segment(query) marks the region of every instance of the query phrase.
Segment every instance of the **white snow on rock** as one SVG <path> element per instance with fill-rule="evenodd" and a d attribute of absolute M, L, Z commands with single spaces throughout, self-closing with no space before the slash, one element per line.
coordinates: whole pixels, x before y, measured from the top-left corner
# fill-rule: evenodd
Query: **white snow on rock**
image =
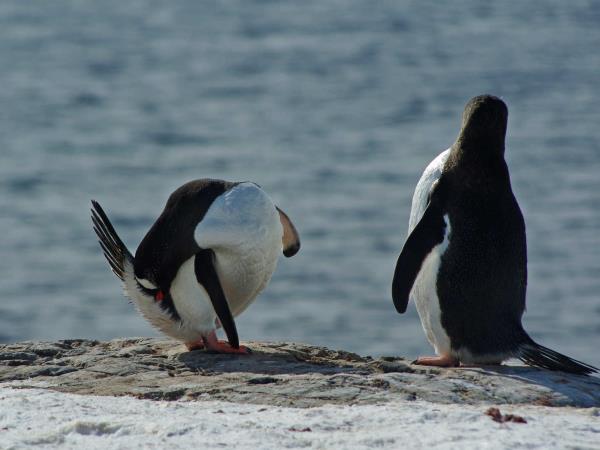
<path fill-rule="evenodd" d="M 338 449 L 405 448 L 416 449 L 425 448 L 548 449 L 581 448 L 600 449 L 600 408 L 545 407 L 524 405 L 500 407 L 501 412 L 516 414 L 526 419 L 527 424 L 494 422 L 485 412 L 490 405 L 463 405 L 439 404 L 420 401 L 395 401 L 379 405 L 325 406 L 310 408 L 295 408 L 214 401 L 188 402 L 174 402 L 141 400 L 133 398 L 67 394 L 46 390 L 0 387 L 0 449 L 27 449 L 32 448 L 55 449 L 241 449 L 262 450 L 291 448 Z"/>

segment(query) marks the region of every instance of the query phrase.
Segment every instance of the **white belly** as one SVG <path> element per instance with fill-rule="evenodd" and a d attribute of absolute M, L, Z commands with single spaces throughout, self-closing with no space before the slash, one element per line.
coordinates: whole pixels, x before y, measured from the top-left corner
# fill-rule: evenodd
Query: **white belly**
<path fill-rule="evenodd" d="M 449 354 L 451 350 L 450 340 L 441 323 L 441 312 L 437 290 L 437 277 L 441 261 L 441 256 L 448 246 L 451 227 L 447 216 L 445 215 L 446 229 L 444 241 L 433 248 L 431 252 L 424 261 L 411 291 L 410 298 L 415 302 L 420 319 L 427 338 L 434 348 L 437 354 Z M 449 154 L 449 148 L 436 157 L 425 169 L 415 189 L 412 202 L 409 227 L 410 234 L 422 217 L 425 211 L 429 194 L 434 184 L 441 176 L 443 167 Z"/>
<path fill-rule="evenodd" d="M 427 338 L 434 348 L 437 354 L 442 355 L 447 355 L 451 353 L 451 349 L 450 340 L 441 323 L 441 312 L 437 290 L 437 278 L 440 266 L 442 253 L 444 253 L 449 243 L 450 225 L 447 216 L 444 217 L 447 225 L 444 241 L 440 244 L 435 246 L 424 262 L 411 291 L 411 296 L 415 302 L 420 319 Z"/>
<path fill-rule="evenodd" d="M 208 294 L 202 285 L 198 283 L 195 272 L 195 257 L 190 257 L 180 268 L 170 287 L 170 292 L 176 309 L 180 317 L 181 322 L 173 326 L 173 330 L 165 331 L 167 334 L 187 342 L 196 341 L 207 334 L 215 328 L 215 321 L 217 317 Z"/>
<path fill-rule="evenodd" d="M 282 240 L 283 230 L 276 207 L 266 193 L 253 183 L 242 183 L 216 199 L 195 231 L 195 239 L 200 247 L 213 249 L 216 256 L 216 270 L 233 315 L 238 316 L 249 305 L 266 286 L 275 270 L 278 258 L 282 250 Z"/>

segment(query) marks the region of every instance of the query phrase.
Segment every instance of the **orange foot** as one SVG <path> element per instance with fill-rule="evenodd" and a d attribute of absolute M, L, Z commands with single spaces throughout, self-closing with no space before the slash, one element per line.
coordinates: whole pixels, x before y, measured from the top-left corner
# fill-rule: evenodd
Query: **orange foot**
<path fill-rule="evenodd" d="M 443 356 L 427 357 L 420 357 L 412 363 L 419 365 L 431 366 L 444 367 L 458 367 L 459 363 L 458 359 L 450 355 L 441 355 Z"/>
<path fill-rule="evenodd" d="M 240 345 L 239 348 L 234 348 L 226 341 L 222 341 L 217 339 L 215 330 L 208 334 L 208 336 L 204 337 L 197 341 L 187 342 L 185 344 L 189 351 L 200 349 L 205 349 L 211 352 L 237 354 L 247 354 L 251 352 L 247 347 Z"/>

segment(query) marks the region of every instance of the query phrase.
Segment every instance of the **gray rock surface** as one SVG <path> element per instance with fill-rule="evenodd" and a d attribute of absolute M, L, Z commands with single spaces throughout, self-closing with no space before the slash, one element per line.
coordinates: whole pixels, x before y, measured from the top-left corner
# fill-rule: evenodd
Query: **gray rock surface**
<path fill-rule="evenodd" d="M 399 400 L 423 400 L 442 403 L 467 403 L 520 404 L 591 407 L 600 405 L 600 378 L 578 376 L 521 366 L 439 369 L 416 366 L 401 358 L 389 357 L 374 359 L 347 352 L 295 343 L 275 343 L 253 342 L 245 343 L 253 350 L 251 355 L 233 355 L 213 354 L 200 350 L 188 352 L 182 344 L 170 340 L 150 338 L 134 338 L 101 342 L 89 340 L 67 340 L 55 342 L 28 342 L 0 345 L 0 381 L 20 387 L 40 387 L 70 393 L 116 396 L 128 395 L 140 398 L 163 400 L 221 400 L 234 402 L 301 407 L 319 406 L 325 404 L 367 404 Z"/>

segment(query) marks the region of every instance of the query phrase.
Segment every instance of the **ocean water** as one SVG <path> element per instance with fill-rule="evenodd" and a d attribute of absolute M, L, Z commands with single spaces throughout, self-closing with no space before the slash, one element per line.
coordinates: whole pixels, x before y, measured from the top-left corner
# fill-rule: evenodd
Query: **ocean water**
<path fill-rule="evenodd" d="M 405 239 L 412 191 L 425 165 L 455 139 L 465 101 L 483 92 L 501 96 L 510 108 L 507 155 L 514 190 L 526 217 L 529 251 L 528 309 L 523 323 L 538 342 L 600 366 L 600 138 L 600 5 L 587 1 L 483 2 L 460 0 L 445 8 L 437 2 L 349 1 L 230 1 L 226 2 L 80 1 L 27 2 L 6 0 L 0 3 L 0 288 L 0 340 L 119 337 L 156 334 L 122 296 L 118 280 L 107 268 L 88 219 L 91 197 L 101 202 L 132 252 L 159 213 L 170 192 L 188 180 L 203 177 L 256 181 L 289 214 L 301 234 L 303 247 L 296 257 L 282 260 L 268 288 L 237 322 L 242 340 L 297 340 L 375 355 L 394 354 L 413 356 L 431 353 L 413 304 L 405 315 L 398 315 L 391 304 L 390 287 L 395 261 Z"/>

